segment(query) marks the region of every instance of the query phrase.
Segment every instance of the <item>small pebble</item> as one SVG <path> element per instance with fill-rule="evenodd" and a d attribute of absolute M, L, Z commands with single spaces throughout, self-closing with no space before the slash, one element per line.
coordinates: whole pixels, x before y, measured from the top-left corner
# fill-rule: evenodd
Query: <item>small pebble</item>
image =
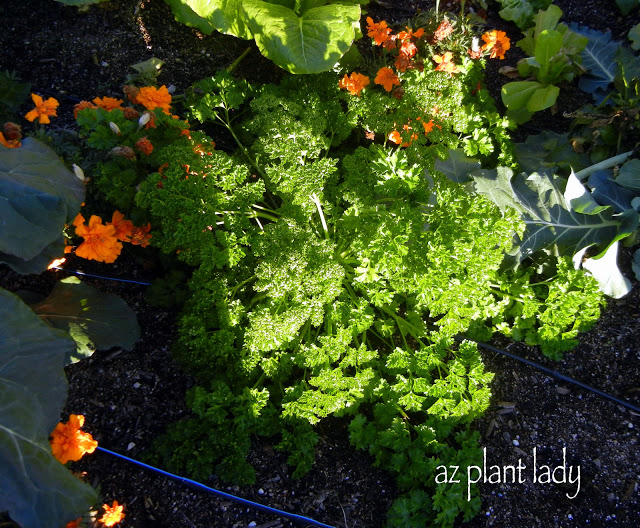
<path fill-rule="evenodd" d="M 512 442 L 514 446 L 519 446 L 519 441 L 515 439 Z"/>
<path fill-rule="evenodd" d="M 248 525 L 248 527 L 253 527 L 257 526 L 257 523 L 255 521 L 251 521 Z"/>
<path fill-rule="evenodd" d="M 260 495 L 263 495 L 264 493 L 264 491 L 261 487 L 258 491 L 259 496 Z"/>
<path fill-rule="evenodd" d="M 133 442 L 130 442 L 127 446 L 127 451 L 132 449 L 137 445 Z"/>
<path fill-rule="evenodd" d="M 140 388 L 141 384 L 138 382 L 136 382 L 133 384 L 133 388 L 137 389 Z"/>

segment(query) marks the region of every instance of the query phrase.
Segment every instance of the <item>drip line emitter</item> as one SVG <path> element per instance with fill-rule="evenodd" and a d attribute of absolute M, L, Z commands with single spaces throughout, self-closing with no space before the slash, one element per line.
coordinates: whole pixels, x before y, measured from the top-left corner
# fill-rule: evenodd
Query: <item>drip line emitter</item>
<path fill-rule="evenodd" d="M 237 503 L 247 507 L 290 520 L 297 524 L 322 528 L 336 528 L 304 516 L 280 510 L 226 493 L 190 479 L 176 475 L 120 454 L 98 446 L 97 450 L 180 482 L 187 486 Z M 522 357 L 507 351 L 479 341 L 474 341 L 479 347 L 505 356 L 523 363 L 541 371 L 561 381 L 575 385 L 624 407 L 640 415 L 640 408 L 625 400 L 616 397 L 531 360 Z M 51 266 L 52 269 L 87 277 L 141 285 L 149 287 L 152 283 L 91 274 L 75 270 L 70 270 L 57 266 Z M 462 336 L 457 336 L 457 340 L 469 339 Z"/>

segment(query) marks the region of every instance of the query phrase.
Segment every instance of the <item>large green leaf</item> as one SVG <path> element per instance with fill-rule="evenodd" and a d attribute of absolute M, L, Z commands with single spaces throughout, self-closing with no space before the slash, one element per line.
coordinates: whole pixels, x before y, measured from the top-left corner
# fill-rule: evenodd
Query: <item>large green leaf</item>
<path fill-rule="evenodd" d="M 2 224 L 0 231 L 0 261 L 8 264 L 18 273 L 38 273 L 45 270 L 52 259 L 62 255 L 64 244 L 62 231 L 65 224 L 71 224 L 84 199 L 85 186 L 72 172 L 68 170 L 54 151 L 44 144 L 31 138 L 25 138 L 20 148 L 12 149 L 0 147 L 0 217 Z"/>
<path fill-rule="evenodd" d="M 632 41 L 631 48 L 635 50 L 640 50 L 640 24 L 636 24 L 628 33 L 628 39 Z"/>
<path fill-rule="evenodd" d="M 63 332 L 51 328 L 43 322 L 15 295 L 0 288 L 0 469 L 0 511 L 8 511 L 11 518 L 24 528 L 58 528 L 87 511 L 96 500 L 96 492 L 71 474 L 51 453 L 48 437 L 58 420 L 66 397 L 67 384 L 63 368 L 65 356 L 72 354 L 76 344 Z"/>
<path fill-rule="evenodd" d="M 587 38 L 588 42 L 581 55 L 583 68 L 587 71 L 579 78 L 579 87 L 584 91 L 592 94 L 597 103 L 601 102 L 609 86 L 615 79 L 617 64 L 616 55 L 620 46 L 618 42 L 612 41 L 610 32 L 604 33 L 576 24 L 570 24 L 570 30 Z"/>
<path fill-rule="evenodd" d="M 449 179 L 457 183 L 465 183 L 471 181 L 470 173 L 482 167 L 480 161 L 474 158 L 467 157 L 462 149 L 449 149 L 447 159 L 443 160 L 436 158 L 434 166 L 435 170 L 442 172 Z"/>
<path fill-rule="evenodd" d="M 516 156 L 522 170 L 529 173 L 548 168 L 561 168 L 565 170 L 572 168 L 577 171 L 591 165 L 588 155 L 575 153 L 569 142 L 567 134 L 560 134 L 549 131 L 545 131 L 539 134 L 527 136 L 525 143 L 518 143 L 514 144 Z"/>
<path fill-rule="evenodd" d="M 640 0 L 615 0 L 618 6 L 623 15 L 627 15 L 631 10 L 640 6 Z"/>
<path fill-rule="evenodd" d="M 547 75 L 552 59 L 560 50 L 563 44 L 563 36 L 559 31 L 553 30 L 544 30 L 538 36 L 535 42 L 535 52 L 534 56 L 536 61 L 540 65 L 540 69 L 538 73 L 538 79 L 544 83 L 548 82 Z"/>
<path fill-rule="evenodd" d="M 559 94 L 559 88 L 556 86 L 550 85 L 540 87 L 534 91 L 531 97 L 527 103 L 526 108 L 529 112 L 534 112 L 541 111 L 552 106 L 556 101 Z"/>
<path fill-rule="evenodd" d="M 280 67 L 292 73 L 300 74 L 315 73 L 331 69 L 350 48 L 355 38 L 360 16 L 360 5 L 331 4 L 310 9 L 299 16 L 292 10 L 284 6 L 271 4 L 260 0 L 245 0 L 242 5 L 247 15 L 248 24 L 262 53 Z"/>
<path fill-rule="evenodd" d="M 217 31 L 247 40 L 254 38 L 245 22 L 244 13 L 242 9 L 243 0 L 164 0 L 170 6 L 177 20 L 189 26 L 195 27 L 207 34 Z"/>
<path fill-rule="evenodd" d="M 631 282 L 622 274 L 617 265 L 618 247 L 619 243 L 615 241 L 599 259 L 587 258 L 582 265 L 598 281 L 600 289 L 605 295 L 618 299 L 628 294 L 631 290 Z"/>
<path fill-rule="evenodd" d="M 528 121 L 534 112 L 528 109 L 528 103 L 538 89 L 542 89 L 542 85 L 536 81 L 518 81 L 508 83 L 503 86 L 501 90 L 501 96 L 503 103 L 507 108 L 507 113 L 510 119 L 514 120 L 518 125 Z"/>
<path fill-rule="evenodd" d="M 629 159 L 620 169 L 618 175 L 615 180 L 618 185 L 637 192 L 640 192 L 640 160 L 636 159 Z"/>
<path fill-rule="evenodd" d="M 70 277 L 57 283 L 52 292 L 47 298 L 32 307 L 40 317 L 54 327 L 68 332 L 77 343 L 78 356 L 66 357 L 66 363 L 88 356 L 96 349 L 108 349 L 116 345 L 130 350 L 141 335 L 135 312 L 118 296 L 102 292 L 81 282 L 76 277 Z"/>
<path fill-rule="evenodd" d="M 521 174 L 514 176 L 512 169 L 501 167 L 496 170 L 482 170 L 472 173 L 477 192 L 488 197 L 502 209 L 513 208 L 519 211 L 526 228 L 521 237 L 517 237 L 516 246 L 512 252 L 516 264 L 528 257 L 541 250 L 554 247 L 559 254 L 572 256 L 585 248 L 595 245 L 599 246 L 602 255 L 610 245 L 632 233 L 638 227 L 638 212 L 629 210 L 620 215 L 613 216 L 611 209 L 600 210 L 594 214 L 583 214 L 572 209 L 559 187 L 560 182 L 544 173 Z"/>

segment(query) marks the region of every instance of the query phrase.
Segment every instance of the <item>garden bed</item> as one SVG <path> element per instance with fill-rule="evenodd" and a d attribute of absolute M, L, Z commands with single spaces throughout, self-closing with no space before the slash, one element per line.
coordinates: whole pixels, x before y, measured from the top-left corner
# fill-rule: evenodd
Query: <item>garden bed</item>
<path fill-rule="evenodd" d="M 482 351 L 487 370 L 495 373 L 491 408 L 476 424 L 486 450 L 488 466 L 515 466 L 520 458 L 527 467 L 521 483 L 481 483 L 482 511 L 468 526 L 550 527 L 599 526 L 634 528 L 640 524 L 640 455 L 638 414 L 613 402 L 496 353 Z M 13 70 L 36 91 L 61 98 L 56 126 L 73 126 L 72 107 L 79 100 L 103 96 L 119 97 L 131 66 L 155 56 L 165 61 L 158 82 L 180 90 L 230 64 L 246 49 L 248 43 L 226 36 L 201 34 L 174 21 L 167 5 L 159 0 L 116 0 L 82 13 L 49 0 L 7 0 L 0 6 L 1 48 L 0 69 Z M 143 333 L 133 350 L 110 349 L 66 368 L 70 389 L 65 412 L 87 416 L 87 429 L 102 447 L 139 459 L 165 427 L 188 413 L 183 394 L 195 381 L 180 371 L 170 356 L 177 311 L 154 308 L 145 299 L 146 286 L 87 277 L 82 280 L 101 290 L 119 294 L 135 311 Z M 206 484 L 250 500 L 310 517 L 329 525 L 351 527 L 379 527 L 397 492 L 393 478 L 384 470 L 372 467 L 372 457 L 349 446 L 346 420 L 330 419 L 318 425 L 317 463 L 303 479 L 293 479 L 284 454 L 263 438 L 256 438 L 249 458 L 257 473 L 256 484 L 244 487 L 229 486 L 212 479 Z M 123 527 L 265 527 L 294 526 L 288 521 L 216 498 L 98 451 L 75 465 L 109 502 L 116 500 L 126 505 Z M 502 340 L 494 344 L 639 406 L 640 402 L 640 349 L 636 343 L 640 320 L 640 291 L 634 279 L 632 292 L 620 300 L 611 300 L 596 327 L 580 337 L 580 345 L 557 363 L 544 358 L 536 349 Z M 577 22 L 601 30 L 611 29 L 615 39 L 623 40 L 629 28 L 638 22 L 638 14 L 624 18 L 611 1 L 557 1 L 566 22 Z M 100 264 L 73 257 L 65 263 L 65 269 L 147 283 L 159 273 L 157 264 L 140 253 L 123 254 L 114 264 Z M 560 465 L 566 452 L 566 466 L 580 466 L 580 492 L 576 484 L 532 483 L 533 449 L 540 464 Z M 40 276 L 20 276 L 1 266 L 0 285 L 12 291 L 31 289 L 45 295 L 66 272 L 51 270 Z M 579 109 L 584 99 L 563 91 L 556 112 L 541 112 L 527 125 L 531 131 L 546 129 L 562 131 L 569 123 L 561 114 Z M 255 49 L 238 66 L 238 74 L 251 80 L 269 82 L 278 80 L 282 74 Z M 371 4 L 371 16 L 392 22 L 402 20 L 416 10 L 431 8 L 435 2 L 410 1 Z M 516 62 L 518 50 L 512 49 L 515 57 L 489 65 L 486 82 L 497 101 L 503 80 L 496 69 Z M 498 18 L 493 2 L 488 17 L 491 26 L 507 31 L 514 43 L 520 36 L 516 27 Z M 629 253 L 624 251 L 622 269 L 632 278 Z"/>

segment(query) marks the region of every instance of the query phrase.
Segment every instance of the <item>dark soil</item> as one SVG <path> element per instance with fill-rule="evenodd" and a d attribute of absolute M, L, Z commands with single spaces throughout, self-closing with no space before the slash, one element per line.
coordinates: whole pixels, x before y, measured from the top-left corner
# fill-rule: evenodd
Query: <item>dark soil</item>
<path fill-rule="evenodd" d="M 495 373 L 492 407 L 476 425 L 483 435 L 488 467 L 526 465 L 521 483 L 481 483 L 482 512 L 466 527 L 567 527 L 607 526 L 625 528 L 640 527 L 640 415 L 621 405 L 495 352 L 483 352 L 488 369 Z M 14 71 L 40 93 L 54 95 L 61 100 L 58 125 L 71 124 L 71 109 L 76 100 L 119 95 L 133 64 L 155 57 L 165 61 L 157 82 L 176 86 L 178 92 L 234 61 L 249 44 L 220 34 L 207 36 L 176 22 L 163 0 L 114 0 L 84 13 L 51 0 L 4 0 L 0 5 L 0 68 Z M 136 311 L 143 335 L 133 350 L 97 351 L 92 357 L 68 367 L 69 396 L 65 412 L 86 415 L 86 427 L 103 447 L 138 459 L 167 425 L 188 414 L 183 397 L 192 380 L 178 369 L 170 355 L 177 313 L 152 307 L 145 300 L 146 287 L 85 277 L 86 283 L 121 296 Z M 392 477 L 371 465 L 371 457 L 350 447 L 344 422 L 332 420 L 321 423 L 316 465 L 304 479 L 293 480 L 284 455 L 263 439 L 256 439 L 250 458 L 258 473 L 256 485 L 241 488 L 225 486 L 213 478 L 207 484 L 227 492 L 338 527 L 380 527 L 396 492 Z M 292 523 L 206 494 L 98 451 L 75 465 L 99 488 L 103 499 L 127 504 L 123 528 L 281 527 Z M 560 362 L 547 361 L 536 349 L 506 342 L 501 346 L 640 407 L 640 287 L 634 279 L 634 290 L 625 298 L 611 301 L 597 326 L 580 338 L 580 345 Z M 626 32 L 639 21 L 638 12 L 623 18 L 612 0 L 555 0 L 565 14 L 563 21 L 583 24 L 599 30 L 611 30 L 615 39 L 626 40 Z M 65 268 L 145 282 L 155 277 L 154 263 L 123 254 L 112 266 L 70 258 Z M 562 90 L 557 109 L 537 114 L 527 130 L 566 130 L 568 123 L 561 113 L 580 109 L 586 98 L 575 89 Z M 13 291 L 29 288 L 45 295 L 65 272 L 49 271 L 40 276 L 20 276 L 0 266 L 0 285 Z M 534 483 L 532 471 L 534 449 L 540 465 L 566 465 L 580 468 L 580 491 L 574 499 L 578 483 Z M 434 1 L 372 2 L 368 10 L 372 17 L 399 22 L 417 10 L 433 7 Z M 281 74 L 254 49 L 239 68 L 240 75 L 259 81 L 276 81 Z M 496 70 L 505 64 L 515 65 L 518 49 L 513 46 L 507 61 L 489 61 L 487 84 L 500 106 L 499 89 L 507 81 Z M 507 31 L 514 44 L 519 37 L 518 29 L 498 17 L 495 3 L 489 1 L 488 26 Z M 628 277 L 633 276 L 629 265 L 623 266 Z"/>

